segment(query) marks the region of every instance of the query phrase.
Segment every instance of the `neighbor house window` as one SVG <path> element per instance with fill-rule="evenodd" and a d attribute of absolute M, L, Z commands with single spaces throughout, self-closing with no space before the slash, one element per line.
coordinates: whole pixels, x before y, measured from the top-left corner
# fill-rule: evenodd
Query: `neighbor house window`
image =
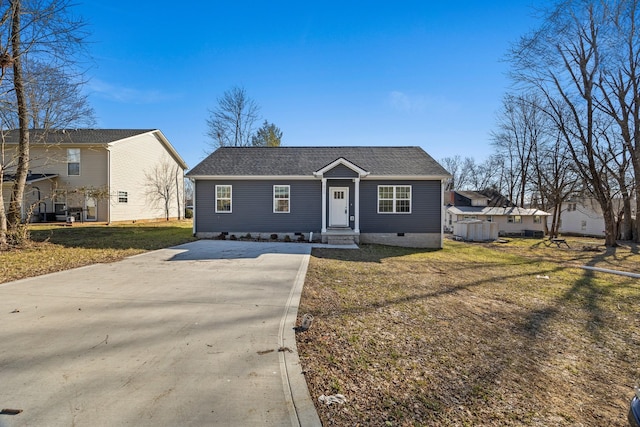
<path fill-rule="evenodd" d="M 514 215 L 512 216 L 508 216 L 508 223 L 522 223 L 522 216 L 518 215 Z"/>
<path fill-rule="evenodd" d="M 232 185 L 216 185 L 216 204 L 215 213 L 232 213 Z"/>
<path fill-rule="evenodd" d="M 118 203 L 128 203 L 128 192 L 124 191 L 118 191 Z"/>
<path fill-rule="evenodd" d="M 66 201 L 67 195 L 66 190 L 55 190 L 54 193 L 54 212 L 60 214 L 65 212 L 67 208 L 66 206 L 67 204 L 67 199 Z"/>
<path fill-rule="evenodd" d="M 488 222 L 492 222 L 492 217 L 491 215 L 487 215 L 486 217 L 486 221 Z"/>
<path fill-rule="evenodd" d="M 273 213 L 290 213 L 290 185 L 273 185 Z"/>
<path fill-rule="evenodd" d="M 533 222 L 536 224 L 541 224 L 541 216 L 537 215 L 535 215 L 533 219 Z"/>
<path fill-rule="evenodd" d="M 378 186 L 378 213 L 411 213 L 411 186 Z"/>
<path fill-rule="evenodd" d="M 68 176 L 80 176 L 80 148 L 71 148 L 67 150 L 67 158 Z"/>
<path fill-rule="evenodd" d="M 587 222 L 586 220 L 582 220 L 581 223 L 581 230 L 584 231 L 587 229 Z"/>

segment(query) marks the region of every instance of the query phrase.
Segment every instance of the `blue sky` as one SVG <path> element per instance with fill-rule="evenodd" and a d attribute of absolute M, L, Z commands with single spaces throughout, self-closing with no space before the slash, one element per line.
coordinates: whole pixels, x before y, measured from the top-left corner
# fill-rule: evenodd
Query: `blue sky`
<path fill-rule="evenodd" d="M 511 85 L 505 74 L 509 66 L 502 60 L 510 45 L 537 25 L 529 0 L 352 2 L 348 1 L 299 2 L 207 1 L 186 2 L 111 0 L 107 2 L 92 1 L 76 6 L 74 11 L 87 21 L 92 59 L 87 89 L 100 128 L 159 128 L 192 168 L 210 151 L 206 121 L 218 98 L 233 86 L 241 86 L 260 105 L 262 118 L 276 124 L 283 132 L 283 146 L 366 145 L 421 146 L 436 159 L 457 155 L 483 160 L 492 152 L 490 136 L 502 98 Z"/>

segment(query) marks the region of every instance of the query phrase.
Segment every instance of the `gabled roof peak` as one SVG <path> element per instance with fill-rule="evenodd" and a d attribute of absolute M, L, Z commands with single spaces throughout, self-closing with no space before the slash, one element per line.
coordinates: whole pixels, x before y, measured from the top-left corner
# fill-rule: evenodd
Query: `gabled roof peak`
<path fill-rule="evenodd" d="M 339 158 L 313 173 L 314 176 L 322 176 L 326 172 L 334 168 L 339 165 L 343 165 L 348 168 L 357 173 L 361 177 L 367 176 L 370 172 L 366 171 L 343 157 Z"/>

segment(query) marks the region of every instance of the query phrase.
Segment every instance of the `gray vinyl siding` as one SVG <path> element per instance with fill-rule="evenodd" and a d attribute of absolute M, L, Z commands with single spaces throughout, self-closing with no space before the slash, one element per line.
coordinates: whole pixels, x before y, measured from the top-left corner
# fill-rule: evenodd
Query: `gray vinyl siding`
<path fill-rule="evenodd" d="M 354 171 L 348 167 L 342 164 L 338 164 L 333 168 L 325 172 L 323 175 L 326 178 L 354 178 L 358 177 L 358 173 Z"/>
<path fill-rule="evenodd" d="M 372 181 L 362 180 L 360 184 L 360 229 L 362 233 L 441 233 L 442 198 L 440 181 L 405 181 L 383 180 Z M 412 185 L 411 214 L 393 214 L 387 213 L 377 214 L 377 185 Z"/>
<path fill-rule="evenodd" d="M 300 181 L 278 180 L 196 180 L 196 232 L 262 232 L 319 232 L 321 228 L 321 180 Z M 232 213 L 215 213 L 215 185 L 232 185 Z M 290 213 L 273 213 L 273 185 L 290 185 Z"/>

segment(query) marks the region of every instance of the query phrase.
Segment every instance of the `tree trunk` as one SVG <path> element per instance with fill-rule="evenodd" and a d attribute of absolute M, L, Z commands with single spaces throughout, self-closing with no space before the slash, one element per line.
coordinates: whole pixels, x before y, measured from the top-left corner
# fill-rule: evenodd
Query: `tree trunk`
<path fill-rule="evenodd" d="M 22 220 L 22 210 L 23 198 L 29 166 L 29 116 L 28 112 L 23 77 L 20 34 L 21 26 L 20 20 L 21 8 L 21 0 L 15 0 L 12 2 L 13 10 L 11 32 L 11 45 L 14 63 L 13 64 L 13 82 L 17 101 L 19 125 L 18 161 L 15 180 L 13 184 L 7 218 L 9 230 L 16 230 L 19 226 Z"/>
<path fill-rule="evenodd" d="M 178 213 L 177 219 L 181 221 L 182 215 L 181 201 L 180 194 L 180 190 L 179 171 L 180 169 L 176 166 L 175 168 L 174 166 L 175 176 L 175 181 L 177 208 L 177 215 Z M 182 193 L 184 194 L 184 190 Z"/>
<path fill-rule="evenodd" d="M 605 228 L 605 245 L 608 247 L 613 247 L 617 246 L 617 242 L 615 230 L 615 222 L 614 211 L 609 200 L 609 203 L 602 201 L 601 206 L 603 212 Z"/>
<path fill-rule="evenodd" d="M 637 216 L 640 215 L 640 161 L 640 157 L 634 157 L 632 159 L 634 167 L 635 188 L 636 208 L 636 220 L 634 223 L 633 231 L 634 239 L 633 241 L 636 243 L 640 243 L 640 221 L 637 220 Z M 640 154 L 640 149 L 639 149 L 637 154 Z M 640 146 L 638 144 L 638 149 Z"/>
<path fill-rule="evenodd" d="M 632 240 L 633 236 L 633 226 L 631 208 L 631 202 L 630 197 L 626 189 L 623 193 L 623 202 L 622 221 L 620 225 L 620 239 L 623 240 L 628 241 Z"/>
<path fill-rule="evenodd" d="M 4 205 L 4 199 L 3 194 L 1 190 L 3 181 L 3 171 L 0 167 L 0 251 L 6 248 L 8 243 L 7 238 L 7 220 Z"/>

